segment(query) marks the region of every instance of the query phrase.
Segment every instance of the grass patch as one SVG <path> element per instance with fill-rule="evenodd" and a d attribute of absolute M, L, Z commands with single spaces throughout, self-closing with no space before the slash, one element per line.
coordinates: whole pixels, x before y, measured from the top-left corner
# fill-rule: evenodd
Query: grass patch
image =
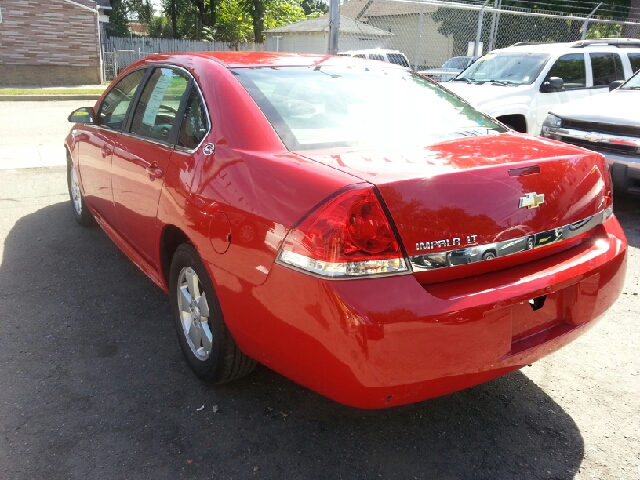
<path fill-rule="evenodd" d="M 24 89 L 18 88 L 0 88 L 0 95 L 101 95 L 104 91 L 104 89 L 88 88 L 29 88 Z"/>

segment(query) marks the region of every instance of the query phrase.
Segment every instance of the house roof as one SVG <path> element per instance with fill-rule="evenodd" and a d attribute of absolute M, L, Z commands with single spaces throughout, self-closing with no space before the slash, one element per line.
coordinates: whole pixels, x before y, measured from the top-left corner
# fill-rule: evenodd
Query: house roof
<path fill-rule="evenodd" d="M 430 5 L 422 5 L 415 3 L 407 3 L 390 1 L 354 0 L 349 0 L 340 6 L 340 13 L 345 16 L 362 21 L 366 21 L 368 17 L 393 16 L 402 15 L 419 14 L 421 6 L 424 13 L 431 13 L 436 11 L 438 7 Z"/>
<path fill-rule="evenodd" d="M 264 32 L 265 34 L 280 33 L 302 33 L 325 32 L 329 32 L 329 19 L 328 14 L 317 18 L 296 22 L 288 25 L 271 29 Z M 341 15 L 340 18 L 340 34 L 352 34 L 365 35 L 375 37 L 381 37 L 394 36 L 390 32 L 377 28 Z"/>
<path fill-rule="evenodd" d="M 111 0 L 94 0 L 99 7 L 102 8 L 111 9 L 112 7 L 110 1 Z"/>

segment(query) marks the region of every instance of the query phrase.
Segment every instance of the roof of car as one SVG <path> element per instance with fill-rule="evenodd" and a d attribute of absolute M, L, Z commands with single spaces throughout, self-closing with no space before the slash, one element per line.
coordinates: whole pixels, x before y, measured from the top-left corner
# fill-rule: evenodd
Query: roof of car
<path fill-rule="evenodd" d="M 158 54 L 147 57 L 143 61 L 151 63 L 169 62 L 183 65 L 190 58 L 196 57 L 214 60 L 228 68 L 251 67 L 297 66 L 338 65 L 352 64 L 356 62 L 369 61 L 346 56 L 340 56 L 305 54 L 266 52 L 192 52 L 190 53 L 174 53 Z M 380 62 L 371 59 L 374 65 L 379 66 Z M 394 65 L 384 63 L 386 68 Z"/>
<path fill-rule="evenodd" d="M 631 48 L 635 47 L 640 48 L 640 40 L 636 39 L 603 39 L 569 42 L 547 43 L 519 43 L 500 49 L 493 50 L 493 52 L 511 51 L 520 52 L 543 53 L 550 53 L 570 51 L 578 53 L 582 49 L 615 50 L 620 47 L 627 48 Z"/>

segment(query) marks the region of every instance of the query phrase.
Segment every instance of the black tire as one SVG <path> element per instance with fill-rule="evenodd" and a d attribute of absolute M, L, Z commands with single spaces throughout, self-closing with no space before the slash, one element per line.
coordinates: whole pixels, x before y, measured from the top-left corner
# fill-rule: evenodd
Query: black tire
<path fill-rule="evenodd" d="M 173 257 L 169 274 L 169 284 L 171 303 L 176 331 L 181 348 L 189 365 L 199 379 L 204 381 L 219 384 L 235 380 L 248 374 L 255 369 L 257 362 L 241 351 L 235 342 L 224 321 L 221 309 L 211 281 L 197 252 L 192 245 L 185 243 L 178 247 Z M 187 297 L 194 299 L 189 313 L 186 308 L 180 306 L 179 294 L 190 287 L 186 284 L 180 285 L 195 271 L 198 291 L 195 295 Z M 186 321 L 199 325 L 195 327 L 204 335 L 196 346 L 187 333 L 181 310 L 190 320 Z M 200 315 L 201 302 L 196 301 L 199 294 L 203 297 L 209 316 Z"/>
<path fill-rule="evenodd" d="M 529 250 L 533 249 L 535 245 L 535 241 L 534 237 L 528 237 L 527 240 L 527 250 Z"/>
<path fill-rule="evenodd" d="M 79 182 L 75 168 L 68 153 L 67 154 L 67 185 L 74 217 L 77 223 L 84 227 L 89 227 L 97 224 L 94 218 L 87 208 L 81 189 L 79 187 Z M 76 193 L 74 196 L 74 189 L 72 184 L 76 185 Z"/>
<path fill-rule="evenodd" d="M 482 256 L 482 259 L 485 260 L 491 260 L 496 258 L 496 256 L 494 252 L 490 251 L 489 252 L 485 252 Z"/>

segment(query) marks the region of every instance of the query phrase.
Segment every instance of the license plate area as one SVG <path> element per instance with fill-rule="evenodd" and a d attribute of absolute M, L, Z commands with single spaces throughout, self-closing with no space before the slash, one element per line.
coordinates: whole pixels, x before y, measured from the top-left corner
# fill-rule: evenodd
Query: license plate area
<path fill-rule="evenodd" d="M 512 307 L 512 343 L 540 332 L 564 321 L 562 313 L 562 292 L 554 293 L 535 297 L 525 302 L 517 304 Z"/>

